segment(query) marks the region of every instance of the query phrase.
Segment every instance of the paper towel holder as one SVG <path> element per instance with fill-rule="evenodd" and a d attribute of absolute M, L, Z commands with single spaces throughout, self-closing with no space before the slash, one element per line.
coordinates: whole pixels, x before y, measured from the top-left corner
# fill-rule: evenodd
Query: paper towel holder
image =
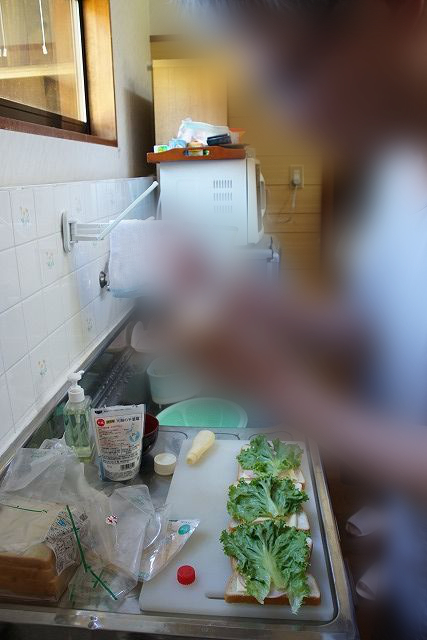
<path fill-rule="evenodd" d="M 66 211 L 62 211 L 62 229 L 63 245 L 65 253 L 70 253 L 74 245 L 79 242 L 96 242 L 104 240 L 122 220 L 126 218 L 129 213 L 159 186 L 158 182 L 154 181 L 147 190 L 139 196 L 121 213 L 112 222 L 106 223 L 82 223 L 77 221 Z"/>

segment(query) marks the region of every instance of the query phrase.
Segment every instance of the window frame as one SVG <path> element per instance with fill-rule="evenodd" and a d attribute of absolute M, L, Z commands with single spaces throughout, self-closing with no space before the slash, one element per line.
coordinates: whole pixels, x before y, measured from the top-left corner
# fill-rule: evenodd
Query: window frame
<path fill-rule="evenodd" d="M 117 134 L 113 63 L 113 56 L 111 40 L 111 23 L 110 4 L 109 0 L 77 0 L 79 6 L 80 20 L 80 32 L 82 47 L 83 75 L 86 109 L 86 123 L 64 115 L 47 111 L 0 97 L 0 129 L 8 130 L 79 141 L 118 147 Z M 87 47 L 88 28 L 86 20 L 86 8 L 89 4 L 92 18 L 88 21 L 91 29 L 93 29 L 93 18 L 94 12 L 99 11 L 105 24 L 106 17 L 109 27 L 109 32 L 105 35 L 111 46 L 111 56 L 109 60 L 96 57 L 96 63 L 104 66 L 100 71 L 107 74 L 111 71 L 112 85 L 108 104 L 110 125 L 104 138 L 102 122 L 100 126 L 91 116 L 91 107 L 94 97 L 91 93 L 90 73 L 88 72 Z M 92 69 L 93 74 L 98 73 L 98 69 Z"/>

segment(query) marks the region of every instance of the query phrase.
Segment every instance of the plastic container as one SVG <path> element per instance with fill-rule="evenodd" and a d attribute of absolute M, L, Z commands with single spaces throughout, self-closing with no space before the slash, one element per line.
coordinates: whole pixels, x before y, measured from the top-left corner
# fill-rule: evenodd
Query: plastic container
<path fill-rule="evenodd" d="M 235 128 L 231 128 L 230 131 L 232 144 L 241 144 L 243 138 L 246 132 L 244 129 Z"/>
<path fill-rule="evenodd" d="M 246 428 L 248 421 L 248 417 L 245 411 L 238 405 L 227 400 L 198 398 L 180 403 L 166 409 L 157 416 L 161 426 L 169 426 L 193 428 L 203 428 L 212 429 L 219 428 L 242 429 Z"/>
<path fill-rule="evenodd" d="M 149 380 L 152 399 L 158 405 L 169 405 L 189 399 L 195 396 L 199 391 L 199 385 L 196 381 L 191 373 L 180 366 L 165 359 L 157 359 L 150 364 L 147 370 Z"/>
<path fill-rule="evenodd" d="M 157 419 L 153 416 L 149 414 L 146 414 L 145 417 L 144 434 L 143 439 L 143 449 L 142 454 L 145 455 L 150 452 L 155 445 L 158 438 L 159 432 L 159 423 Z"/>
<path fill-rule="evenodd" d="M 136 405 L 132 406 L 121 406 L 92 409 L 92 417 L 99 459 L 99 464 L 101 479 L 110 481 L 123 482 L 133 479 L 138 473 L 140 468 L 143 446 L 145 415 L 145 405 Z"/>
<path fill-rule="evenodd" d="M 91 413 L 91 398 L 85 395 L 83 388 L 77 384 L 81 380 L 84 370 L 76 373 L 71 374 L 68 379 L 72 384 L 69 390 L 68 397 L 68 401 L 64 408 L 64 422 L 65 440 L 67 445 L 72 448 L 80 460 L 85 461 L 89 461 L 92 456 L 92 447 L 90 435 Z"/>

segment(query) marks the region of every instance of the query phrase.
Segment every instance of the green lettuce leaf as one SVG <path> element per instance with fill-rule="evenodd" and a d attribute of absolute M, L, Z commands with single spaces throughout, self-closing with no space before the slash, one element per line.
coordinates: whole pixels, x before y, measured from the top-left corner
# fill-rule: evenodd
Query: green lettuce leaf
<path fill-rule="evenodd" d="M 283 518 L 300 512 L 303 504 L 308 498 L 306 493 L 298 489 L 289 478 L 281 479 L 268 476 L 251 479 L 250 483 L 241 479 L 237 485 L 232 485 L 229 490 L 228 511 L 232 518 L 237 521 L 250 523 L 259 518 Z"/>
<path fill-rule="evenodd" d="M 282 472 L 299 468 L 301 464 L 302 450 L 298 445 L 292 444 L 286 444 L 277 439 L 273 443 L 269 443 L 266 437 L 261 435 L 254 438 L 251 442 L 249 447 L 242 450 L 237 459 L 243 470 L 252 470 L 258 475 L 264 475 L 277 476 Z"/>
<path fill-rule="evenodd" d="M 275 521 L 267 521 L 256 525 L 240 525 L 233 531 L 223 531 L 221 537 L 225 554 L 234 559 L 236 563 L 236 569 L 245 581 L 247 594 L 256 598 L 259 603 L 263 604 L 272 588 L 285 591 L 289 598 L 294 615 L 298 612 L 304 600 L 310 593 L 307 576 L 310 554 L 306 533 L 290 527 Z"/>

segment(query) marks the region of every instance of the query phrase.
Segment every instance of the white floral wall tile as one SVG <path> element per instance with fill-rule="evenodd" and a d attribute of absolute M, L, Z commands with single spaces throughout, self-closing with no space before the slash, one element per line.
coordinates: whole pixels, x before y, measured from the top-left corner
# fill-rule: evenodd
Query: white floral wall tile
<path fill-rule="evenodd" d="M 65 319 L 68 320 L 79 312 L 81 307 L 80 302 L 77 274 L 75 272 L 70 274 L 61 280 L 62 301 Z"/>
<path fill-rule="evenodd" d="M 85 347 L 86 342 L 83 333 L 83 328 L 80 313 L 79 313 L 72 318 L 72 319 L 68 321 L 66 325 L 67 331 L 67 337 L 69 352 L 70 361 L 72 362 L 78 358 L 83 351 Z"/>
<path fill-rule="evenodd" d="M 107 210 L 106 215 L 112 216 L 116 215 L 121 212 L 119 208 L 120 204 L 117 200 L 116 181 L 110 181 L 106 183 L 106 198 Z"/>
<path fill-rule="evenodd" d="M 43 296 L 41 291 L 23 302 L 23 306 L 29 351 L 33 349 L 46 338 L 48 334 Z"/>
<path fill-rule="evenodd" d="M 104 333 L 112 321 L 113 315 L 113 301 L 111 296 L 106 292 L 96 298 L 95 303 L 95 315 L 96 319 L 97 327 L 100 333 Z"/>
<path fill-rule="evenodd" d="M 95 339 L 98 334 L 96 320 L 95 307 L 94 302 L 91 302 L 86 308 L 81 311 L 81 320 L 82 324 L 83 336 L 86 348 L 93 343 Z"/>
<path fill-rule="evenodd" d="M 13 418 L 15 423 L 20 421 L 23 417 L 30 409 L 35 402 L 35 395 L 30 360 L 28 355 L 7 371 L 6 377 Z"/>
<path fill-rule="evenodd" d="M 43 294 L 46 320 L 48 333 L 50 334 L 60 327 L 65 321 L 65 316 L 64 307 L 62 301 L 62 290 L 61 281 L 57 281 L 57 282 L 43 290 Z"/>
<path fill-rule="evenodd" d="M 10 197 L 10 193 L 7 191 L 0 191 L 0 251 L 5 249 L 10 248 L 14 245 L 14 238 L 12 221 L 12 217 Z"/>
<path fill-rule="evenodd" d="M 73 217 L 77 220 L 81 220 L 83 222 L 87 222 L 87 210 L 86 193 L 84 183 L 79 182 L 77 183 L 71 183 L 69 186 L 69 192 L 70 212 Z"/>
<path fill-rule="evenodd" d="M 60 232 L 60 222 L 59 218 L 56 214 L 54 198 L 54 193 L 52 185 L 34 188 L 34 199 L 36 215 L 37 232 L 38 238 L 41 238 L 50 235 L 56 231 Z"/>
<path fill-rule="evenodd" d="M 11 205 L 15 244 L 17 245 L 37 239 L 37 229 L 33 189 L 29 188 L 23 188 L 10 191 L 11 199 Z"/>
<path fill-rule="evenodd" d="M 107 185 L 105 181 L 97 183 L 96 188 L 97 208 L 99 217 L 102 218 L 109 216 L 108 197 Z"/>
<path fill-rule="evenodd" d="M 6 437 L 13 429 L 14 426 L 10 401 L 9 394 L 7 386 L 6 378 L 3 374 L 0 377 L 0 413 L 1 417 L 0 424 L 0 441 Z"/>
<path fill-rule="evenodd" d="M 83 308 L 87 306 L 96 296 L 99 291 L 99 273 L 97 270 L 97 263 L 93 262 L 83 267 L 76 272 L 79 293 L 80 307 Z"/>
<path fill-rule="evenodd" d="M 58 330 L 49 335 L 48 340 L 49 344 L 50 360 L 54 379 L 60 378 L 68 369 L 70 364 L 68 342 L 68 336 L 66 326 L 62 325 Z"/>
<path fill-rule="evenodd" d="M 54 381 L 52 371 L 52 367 L 50 361 L 50 349 L 48 339 L 46 339 L 33 350 L 30 354 L 30 360 L 34 387 L 36 399 L 47 394 Z"/>
<path fill-rule="evenodd" d="M 55 215 L 60 225 L 63 212 L 71 212 L 70 189 L 70 184 L 60 184 L 53 187 Z"/>
<path fill-rule="evenodd" d="M 59 252 L 57 235 L 50 235 L 50 236 L 43 238 L 38 241 L 38 246 L 41 269 L 42 280 L 43 286 L 48 286 L 57 280 L 62 276 L 62 257 Z"/>
<path fill-rule="evenodd" d="M 40 263 L 39 248 L 37 241 L 33 241 L 19 246 L 16 249 L 16 253 L 21 293 L 22 298 L 25 298 L 33 294 L 41 289 L 42 285 L 41 267 Z"/>
<path fill-rule="evenodd" d="M 21 298 L 20 286 L 15 248 L 11 248 L 0 252 L 0 289 L 1 293 L 0 298 L 0 312 L 4 311 L 19 302 Z"/>
<path fill-rule="evenodd" d="M 28 351 L 28 347 L 24 317 L 22 304 L 18 304 L 0 315 L 0 343 L 3 359 L 4 368 L 8 369 L 25 356 Z"/>
<path fill-rule="evenodd" d="M 77 244 L 73 249 L 73 251 L 69 254 L 73 261 L 73 268 L 77 270 L 86 265 L 92 259 L 91 242 L 83 242 Z"/>
<path fill-rule="evenodd" d="M 62 236 L 61 234 L 56 234 L 55 238 L 56 242 L 56 253 L 58 260 L 58 271 L 59 277 L 65 276 L 73 272 L 76 268 L 76 264 L 77 260 L 75 251 L 69 252 L 64 251 Z M 77 246 L 74 248 L 77 249 Z"/>
<path fill-rule="evenodd" d="M 99 288 L 99 272 L 107 270 L 109 255 L 109 241 L 80 243 L 68 254 L 63 249 L 61 230 L 61 213 L 67 210 L 82 222 L 108 222 L 151 184 L 153 178 L 139 179 L 99 181 L 5 189 L 0 189 L 0 416 L 0 454 L 21 432 L 43 407 L 45 402 L 64 385 L 71 370 L 79 368 L 95 347 L 122 319 L 132 305 L 131 301 L 114 300 L 108 290 Z M 155 213 L 155 198 L 143 211 Z"/>
<path fill-rule="evenodd" d="M 99 216 L 98 209 L 97 186 L 97 183 L 90 183 L 87 188 L 86 200 L 87 208 L 87 221 L 90 222 L 96 221 Z"/>

